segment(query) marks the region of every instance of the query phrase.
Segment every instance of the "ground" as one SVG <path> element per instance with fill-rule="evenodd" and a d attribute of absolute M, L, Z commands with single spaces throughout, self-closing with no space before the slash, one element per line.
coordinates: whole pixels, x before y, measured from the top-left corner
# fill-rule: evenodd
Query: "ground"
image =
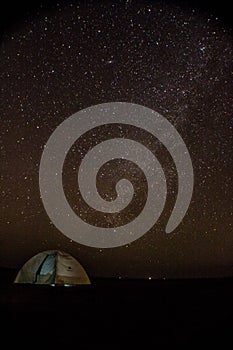
<path fill-rule="evenodd" d="M 83 349 L 91 349 L 99 346 L 110 349 L 120 348 L 131 348 L 137 345 L 146 349 L 150 346 L 166 346 L 191 348 L 208 347 L 215 345 L 225 349 L 227 344 L 233 344 L 233 280 L 229 278 L 220 279 L 170 280 L 128 280 L 100 279 L 92 280 L 92 286 L 60 287 L 13 284 L 14 273 L 7 271 L 1 273 L 2 279 L 2 285 L 0 289 L 0 312 L 2 321 L 1 334 L 2 341 L 6 338 L 8 346 L 13 345 L 35 346 L 46 345 L 72 346 Z"/>

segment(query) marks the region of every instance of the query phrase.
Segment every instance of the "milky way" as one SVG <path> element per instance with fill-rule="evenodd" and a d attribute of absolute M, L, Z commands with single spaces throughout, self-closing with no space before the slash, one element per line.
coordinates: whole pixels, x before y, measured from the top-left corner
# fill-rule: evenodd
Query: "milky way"
<path fill-rule="evenodd" d="M 168 2 L 121 1 L 117 2 L 108 1 L 102 2 L 87 1 L 81 2 L 54 3 L 45 9 L 39 8 L 12 27 L 7 28 L 3 34 L 0 54 L 1 108 L 1 125 L 0 134 L 1 150 L 0 265 L 17 267 L 37 252 L 48 249 L 61 249 L 72 254 L 80 260 L 92 276 L 159 277 L 204 276 L 232 273 L 233 259 L 232 214 L 232 58 L 233 50 L 231 29 L 214 14 L 197 7 Z M 141 142 L 157 155 L 166 175 L 169 193 L 168 202 L 159 220 L 153 228 L 137 241 L 119 248 L 111 249 L 95 249 L 73 242 L 56 229 L 46 214 L 40 196 L 38 178 L 40 161 L 44 146 L 51 134 L 62 121 L 80 110 L 97 104 L 116 101 L 134 103 L 148 107 L 161 114 L 171 122 L 185 141 L 193 163 L 195 183 L 192 200 L 187 214 L 177 229 L 172 234 L 166 235 L 164 230 L 177 192 L 177 175 L 170 156 L 162 144 L 142 130 L 118 125 L 94 129 L 79 139 L 69 152 L 64 169 L 64 186 L 68 200 L 75 212 L 93 225 L 113 226 L 132 220 L 145 204 L 147 189 L 146 181 L 141 171 L 135 164 L 120 160 L 113 161 L 106 164 L 96 182 L 103 196 L 114 198 L 114 184 L 122 176 L 128 178 L 135 186 L 135 197 L 131 206 L 122 216 L 97 213 L 83 203 L 77 184 L 77 173 L 80 161 L 89 149 L 103 140 L 113 137 L 128 137 Z"/>

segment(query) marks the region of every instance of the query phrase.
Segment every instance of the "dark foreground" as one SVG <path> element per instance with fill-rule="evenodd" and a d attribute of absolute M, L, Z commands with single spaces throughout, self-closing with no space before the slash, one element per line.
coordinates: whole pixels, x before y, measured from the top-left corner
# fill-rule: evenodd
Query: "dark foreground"
<path fill-rule="evenodd" d="M 45 349 L 56 346 L 60 348 L 68 346 L 77 349 L 85 349 L 100 348 L 104 349 L 133 348 L 138 344 L 138 348 L 153 348 L 163 349 L 169 347 L 185 347 L 185 349 L 215 346 L 222 349 L 233 348 L 233 278 L 215 279 L 175 280 L 155 280 L 151 281 L 131 280 L 93 280 L 92 286 L 66 287 L 60 287 L 13 284 L 14 274 L 1 271 L 0 303 L 1 329 L 1 343 L 7 341 L 5 347 L 26 346 L 31 349 L 41 346 Z"/>

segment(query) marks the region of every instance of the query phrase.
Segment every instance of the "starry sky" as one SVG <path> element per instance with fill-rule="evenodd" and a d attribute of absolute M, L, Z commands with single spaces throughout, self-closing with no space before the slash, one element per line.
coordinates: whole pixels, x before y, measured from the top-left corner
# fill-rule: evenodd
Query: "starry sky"
<path fill-rule="evenodd" d="M 232 79 L 232 57 L 233 51 L 232 28 L 222 11 L 193 2 L 143 1 L 127 1 L 113 1 L 35 2 L 34 8 L 25 6 L 19 11 L 8 10 L 9 18 L 3 20 L 0 56 L 1 115 L 0 140 L 1 153 L 0 162 L 1 187 L 0 226 L 0 266 L 18 268 L 34 254 L 47 249 L 59 249 L 69 252 L 83 264 L 91 277 L 167 278 L 233 275 L 232 197 Z M 192 200 L 186 216 L 173 233 L 165 235 L 165 227 L 174 204 L 177 192 L 177 174 L 170 155 L 163 145 L 144 130 L 118 124 L 95 128 L 78 139 L 67 155 L 63 176 L 64 191 L 72 209 L 86 221 L 96 226 L 113 227 L 133 220 L 144 206 L 147 194 L 147 186 L 144 174 L 136 165 L 125 160 L 113 160 L 106 164 L 97 178 L 97 186 L 104 198 L 115 198 L 114 185 L 122 177 L 129 179 L 134 185 L 135 195 L 129 207 L 120 214 L 99 213 L 86 205 L 81 196 L 77 183 L 78 168 L 83 157 L 93 146 L 104 140 L 116 137 L 127 137 L 142 143 L 156 155 L 162 166 L 167 179 L 168 196 L 164 211 L 154 227 L 138 240 L 122 247 L 105 249 L 87 247 L 70 240 L 53 225 L 46 213 L 40 197 L 39 184 L 39 165 L 44 146 L 51 134 L 61 122 L 78 111 L 97 104 L 116 101 L 136 103 L 153 109 L 169 120 L 181 135 L 190 153 L 194 170 L 194 188 Z"/>

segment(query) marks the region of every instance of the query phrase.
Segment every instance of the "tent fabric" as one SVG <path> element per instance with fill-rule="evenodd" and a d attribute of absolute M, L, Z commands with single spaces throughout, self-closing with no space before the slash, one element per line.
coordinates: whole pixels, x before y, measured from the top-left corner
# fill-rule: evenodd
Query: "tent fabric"
<path fill-rule="evenodd" d="M 91 284 L 90 280 L 86 272 L 80 263 L 73 257 L 69 254 L 62 251 L 56 250 L 48 250 L 39 253 L 34 256 L 27 261 L 22 267 L 18 273 L 15 279 L 14 283 L 49 284 L 70 285 Z"/>

